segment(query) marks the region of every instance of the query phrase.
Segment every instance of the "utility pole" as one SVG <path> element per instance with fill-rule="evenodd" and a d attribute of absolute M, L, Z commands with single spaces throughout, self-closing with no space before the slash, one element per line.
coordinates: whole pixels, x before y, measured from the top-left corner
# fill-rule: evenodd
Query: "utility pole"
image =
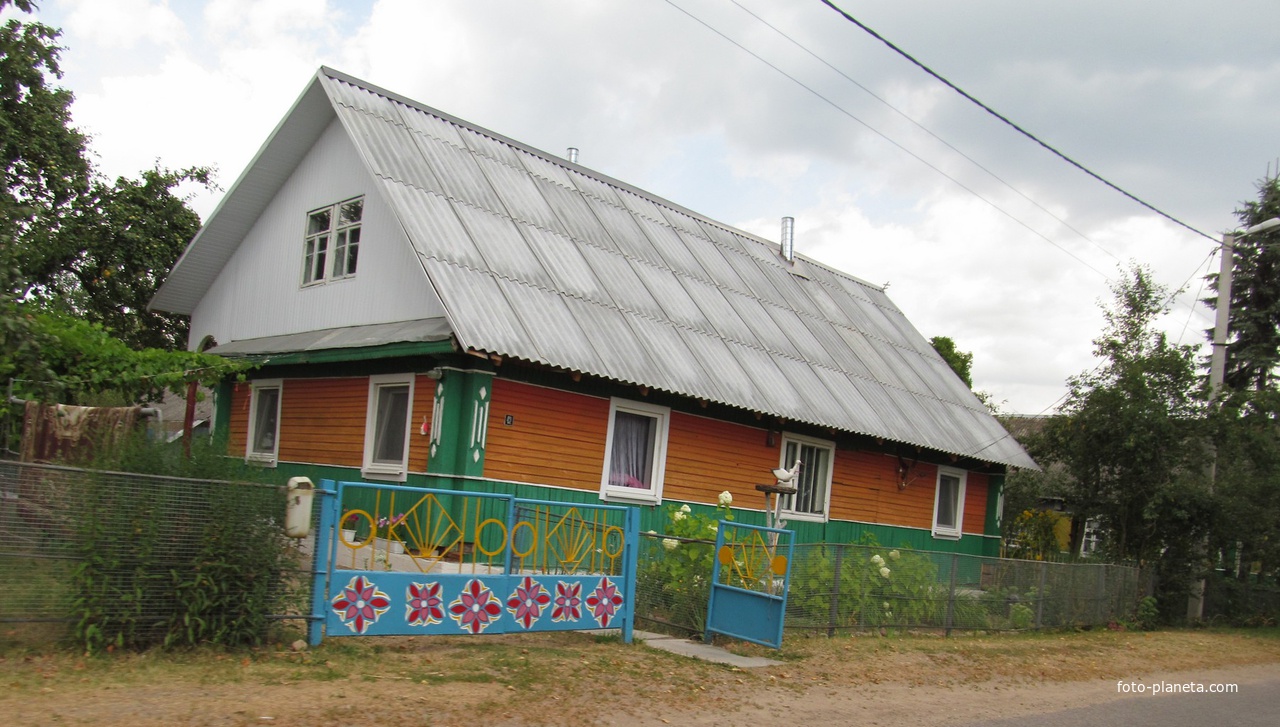
<path fill-rule="evenodd" d="M 1226 356 L 1234 266 L 1234 253 L 1236 241 L 1244 236 L 1280 227 L 1280 218 L 1271 218 L 1239 232 L 1224 234 L 1221 246 L 1221 261 L 1218 282 L 1218 293 L 1209 372 L 1210 394 L 1209 408 L 1217 407 L 1221 388 L 1224 384 Z M 1204 595 L 1206 581 L 1202 579 L 1193 586 L 1188 600 L 1187 617 L 1190 622 L 1203 619 Z M 1215 446 L 1210 442 L 1211 453 L 1208 471 L 1210 496 L 1214 493 L 1217 454 Z"/>

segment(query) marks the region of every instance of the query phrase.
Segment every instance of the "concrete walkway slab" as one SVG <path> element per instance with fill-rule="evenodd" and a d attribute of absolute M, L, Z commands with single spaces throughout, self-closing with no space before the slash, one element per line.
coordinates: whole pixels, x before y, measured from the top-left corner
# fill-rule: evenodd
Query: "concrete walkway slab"
<path fill-rule="evenodd" d="M 710 644 L 657 633 L 635 630 L 633 634 L 634 638 L 642 639 L 646 646 L 680 655 L 733 666 L 741 668 L 755 668 L 781 665 L 782 662 L 761 657 L 750 657 L 738 655 Z"/>

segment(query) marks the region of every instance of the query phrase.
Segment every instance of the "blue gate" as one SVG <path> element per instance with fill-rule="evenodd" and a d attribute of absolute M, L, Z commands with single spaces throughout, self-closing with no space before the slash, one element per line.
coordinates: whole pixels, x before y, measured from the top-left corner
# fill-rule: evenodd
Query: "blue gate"
<path fill-rule="evenodd" d="M 785 611 L 794 547 L 793 531 L 730 522 L 721 520 L 717 529 L 717 537 L 704 640 L 709 641 L 715 633 L 781 649 Z"/>
<path fill-rule="evenodd" d="M 322 503 L 316 545 L 323 567 L 317 569 L 309 641 L 316 646 L 323 636 L 458 634 L 620 628 L 625 642 L 632 642 L 639 514 L 632 508 L 523 499 L 509 495 L 325 480 L 321 482 Z"/>

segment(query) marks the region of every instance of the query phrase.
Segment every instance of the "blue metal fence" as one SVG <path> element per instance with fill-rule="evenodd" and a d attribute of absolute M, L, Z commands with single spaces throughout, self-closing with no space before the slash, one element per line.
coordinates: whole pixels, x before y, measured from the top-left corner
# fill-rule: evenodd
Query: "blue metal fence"
<path fill-rule="evenodd" d="M 634 508 L 577 504 L 519 498 L 505 494 L 428 489 L 366 483 L 322 481 L 320 492 L 323 499 L 316 547 L 317 559 L 310 640 L 314 645 L 324 636 L 412 634 L 469 634 L 618 628 L 629 644 L 634 626 L 638 515 Z M 344 509 L 344 501 L 361 505 Z"/>

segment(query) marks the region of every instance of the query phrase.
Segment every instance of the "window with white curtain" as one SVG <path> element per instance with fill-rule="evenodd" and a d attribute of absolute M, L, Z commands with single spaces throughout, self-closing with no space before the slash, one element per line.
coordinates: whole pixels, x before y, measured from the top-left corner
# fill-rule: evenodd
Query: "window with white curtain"
<path fill-rule="evenodd" d="M 278 455 L 279 433 L 282 380 L 257 380 L 252 383 L 248 431 L 246 439 L 246 460 L 275 466 Z"/>
<path fill-rule="evenodd" d="M 670 413 L 669 408 L 614 398 L 611 402 L 601 489 L 601 498 L 660 503 L 665 466 L 668 425 Z"/>
<path fill-rule="evenodd" d="M 403 481 L 407 472 L 409 429 L 413 391 L 413 374 L 371 376 L 367 412 L 363 474 L 370 477 Z"/>
<path fill-rule="evenodd" d="M 935 497 L 935 506 L 932 532 L 935 537 L 958 539 L 961 535 L 962 521 L 967 473 L 962 470 L 940 467 L 938 473 Z"/>
<path fill-rule="evenodd" d="M 784 518 L 824 521 L 828 518 L 834 449 L 834 442 L 787 433 L 783 437 L 781 467 L 788 469 L 794 468 L 797 458 L 801 463 L 800 470 L 792 484 L 798 489 L 794 495 L 781 495 Z"/>

